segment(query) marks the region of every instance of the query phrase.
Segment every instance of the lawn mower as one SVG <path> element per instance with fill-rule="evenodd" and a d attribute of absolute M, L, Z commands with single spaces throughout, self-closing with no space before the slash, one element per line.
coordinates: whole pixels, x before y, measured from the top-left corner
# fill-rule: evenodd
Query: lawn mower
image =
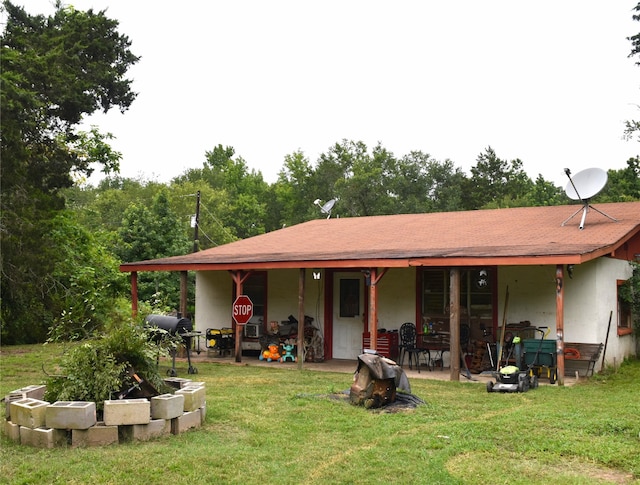
<path fill-rule="evenodd" d="M 530 368 L 521 371 L 519 365 L 505 365 L 496 372 L 494 372 L 495 383 L 492 381 L 488 381 L 486 387 L 488 392 L 526 392 L 530 389 L 538 387 L 538 377 L 532 372 Z M 516 349 L 516 356 L 520 356 L 520 337 L 514 337 L 510 342 L 510 348 L 504 363 L 508 363 L 509 359 L 514 348 Z M 516 358 L 516 363 L 519 363 L 518 358 Z"/>

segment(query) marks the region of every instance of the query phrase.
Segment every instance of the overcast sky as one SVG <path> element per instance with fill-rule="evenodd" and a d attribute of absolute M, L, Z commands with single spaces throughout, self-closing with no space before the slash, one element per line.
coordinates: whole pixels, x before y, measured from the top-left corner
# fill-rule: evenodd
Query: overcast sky
<path fill-rule="evenodd" d="M 530 2 L 512 0 L 380 1 L 323 0 L 137 1 L 75 0 L 69 2 L 78 9 L 107 10 L 107 15 L 120 21 L 119 31 L 132 39 L 132 52 L 142 58 L 129 72 L 138 98 L 124 115 L 117 112 L 92 117 L 89 122 L 114 135 L 113 147 L 122 153 L 121 175 L 164 181 L 203 164 L 205 152 L 220 144 L 233 147 L 251 169 L 260 170 L 267 182 L 275 182 L 285 156 L 301 149 L 314 166 L 319 155 L 341 139 L 364 141 L 370 149 L 379 142 L 398 157 L 418 149 L 441 161 L 449 159 L 468 174 L 478 156 L 490 145 L 501 159 L 521 159 L 533 180 L 540 174 L 557 185 L 566 186 L 565 166 L 575 173 L 589 167 L 624 169 L 627 159 L 640 153 L 639 143 L 623 140 L 624 121 L 640 117 L 640 69 L 628 55 L 632 46 L 626 38 L 640 31 L 640 23 L 631 19 L 636 0 L 542 0 Z M 12 0 L 32 14 L 53 12 L 53 0 Z"/>

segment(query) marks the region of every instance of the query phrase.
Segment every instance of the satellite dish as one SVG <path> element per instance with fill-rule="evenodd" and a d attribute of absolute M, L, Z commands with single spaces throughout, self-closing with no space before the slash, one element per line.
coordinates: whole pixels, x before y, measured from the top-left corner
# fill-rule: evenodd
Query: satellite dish
<path fill-rule="evenodd" d="M 566 195 L 573 200 L 580 200 L 583 206 L 562 223 L 562 227 L 571 219 L 582 210 L 583 214 L 579 228 L 580 230 L 584 229 L 587 212 L 592 209 L 617 223 L 617 220 L 592 206 L 589 202 L 590 199 L 602 191 L 607 183 L 608 177 L 606 171 L 598 168 L 591 168 L 583 170 L 578 173 L 572 178 L 570 169 L 565 168 L 565 173 L 570 180 L 565 189 Z"/>
<path fill-rule="evenodd" d="M 314 202 L 315 205 L 319 206 L 322 213 L 327 214 L 327 219 L 329 219 L 331 215 L 331 211 L 334 206 L 336 202 L 335 198 L 328 201 L 322 205 L 320 205 L 321 201 L 320 199 L 316 199 Z"/>
<path fill-rule="evenodd" d="M 598 194 L 606 185 L 608 178 L 607 174 L 604 170 L 597 168 L 589 168 L 577 173 L 573 178 L 569 177 L 570 181 L 565 188 L 565 192 L 568 197 L 573 200 L 587 200 Z"/>

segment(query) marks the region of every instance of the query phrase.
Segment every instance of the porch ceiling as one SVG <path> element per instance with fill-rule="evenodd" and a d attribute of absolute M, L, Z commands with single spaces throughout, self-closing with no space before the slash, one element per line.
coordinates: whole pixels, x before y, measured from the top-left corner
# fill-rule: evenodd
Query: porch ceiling
<path fill-rule="evenodd" d="M 614 252 L 627 243 L 639 248 L 640 230 L 640 202 L 593 204 L 596 208 L 615 218 L 617 223 L 593 210 L 588 212 L 584 229 L 579 229 L 581 212 L 564 225 L 560 225 L 578 209 L 579 205 L 486 210 L 440 213 L 393 215 L 350 218 L 318 219 L 188 255 L 122 264 L 121 271 L 264 269 L 272 268 L 385 267 L 514 264 L 577 264 Z"/>

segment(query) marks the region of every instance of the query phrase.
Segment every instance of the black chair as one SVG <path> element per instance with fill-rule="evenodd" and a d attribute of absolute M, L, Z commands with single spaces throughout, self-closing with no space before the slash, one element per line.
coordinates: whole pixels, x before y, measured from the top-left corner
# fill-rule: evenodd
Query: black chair
<path fill-rule="evenodd" d="M 412 369 L 412 363 L 414 361 L 419 373 L 420 371 L 420 357 L 421 355 L 425 356 L 425 362 L 428 364 L 430 360 L 430 354 L 429 350 L 418 346 L 417 341 L 417 333 L 415 325 L 412 323 L 408 322 L 403 324 L 400 329 L 400 341 L 399 346 L 400 354 L 399 359 L 401 367 L 403 364 L 405 355 L 408 354 L 409 358 L 409 368 Z"/>

